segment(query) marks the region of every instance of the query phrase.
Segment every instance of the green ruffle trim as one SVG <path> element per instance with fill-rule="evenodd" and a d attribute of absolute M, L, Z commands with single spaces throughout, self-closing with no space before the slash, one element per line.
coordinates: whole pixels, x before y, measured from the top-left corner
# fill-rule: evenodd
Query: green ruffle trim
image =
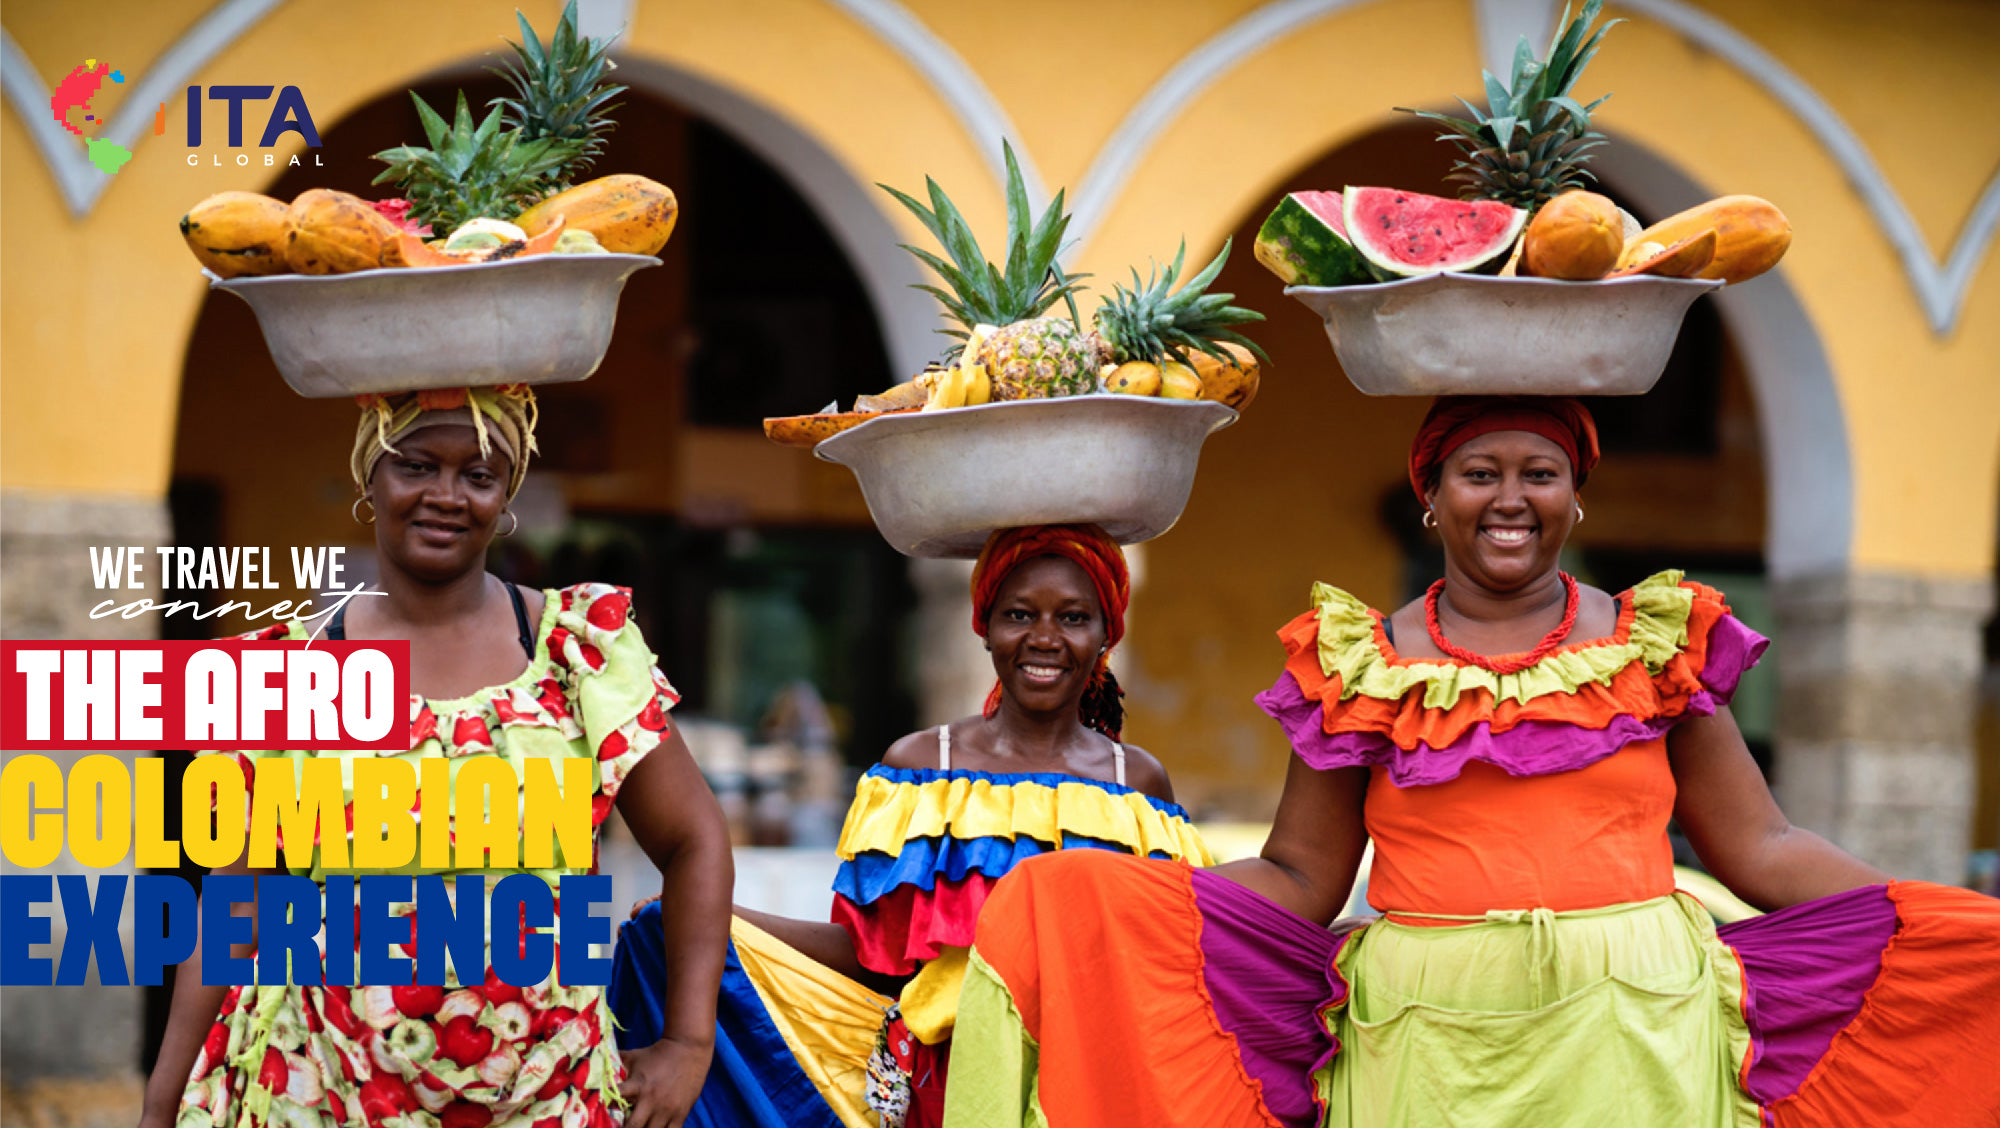
<path fill-rule="evenodd" d="M 1324 583 L 1315 583 L 1310 594 L 1318 619 L 1317 653 L 1323 675 L 1341 679 L 1341 701 L 1359 695 L 1390 701 L 1402 700 L 1413 688 L 1424 687 L 1423 706 L 1428 709 L 1450 709 L 1464 692 L 1486 690 L 1496 702 L 1511 699 L 1521 704 L 1548 693 L 1572 693 L 1587 684 L 1609 685 L 1617 674 L 1638 660 L 1655 676 L 1689 643 L 1687 628 L 1696 592 L 1682 585 L 1682 572 L 1666 569 L 1632 588 L 1630 629 L 1606 641 L 1557 651 L 1518 673 L 1498 674 L 1481 667 L 1442 660 L 1392 662 L 1378 644 L 1376 614 L 1352 594 Z"/>

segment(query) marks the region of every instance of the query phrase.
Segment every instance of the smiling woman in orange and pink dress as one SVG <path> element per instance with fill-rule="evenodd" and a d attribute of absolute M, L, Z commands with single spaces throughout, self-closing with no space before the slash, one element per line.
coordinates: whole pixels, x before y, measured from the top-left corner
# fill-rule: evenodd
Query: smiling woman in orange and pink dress
<path fill-rule="evenodd" d="M 1964 890 L 1896 880 L 1786 820 L 1745 746 L 1726 704 L 1767 643 L 1731 615 L 1721 593 L 1668 571 L 1615 595 L 1580 584 L 1557 567 L 1599 450 L 1592 417 L 1574 399 L 1475 397 L 1437 401 L 1413 441 L 1409 477 L 1445 550 L 1445 575 L 1419 600 L 1384 616 L 1336 587 L 1314 585 L 1311 609 L 1280 630 L 1287 664 L 1258 704 L 1284 728 L 1296 754 L 1263 856 L 1209 870 L 1081 852 L 1029 860 L 997 886 L 980 920 L 960 1008 L 947 1113 L 950 1124 L 1780 1124 L 1994 1124 L 1997 1119 L 1997 903 Z M 1674 819 L 1714 876 L 1767 915 L 1718 929 L 1695 899 L 1676 891 L 1667 831 Z M 1376 846 L 1368 899 L 1383 916 L 1360 928 L 1329 931 L 1370 838 Z"/>

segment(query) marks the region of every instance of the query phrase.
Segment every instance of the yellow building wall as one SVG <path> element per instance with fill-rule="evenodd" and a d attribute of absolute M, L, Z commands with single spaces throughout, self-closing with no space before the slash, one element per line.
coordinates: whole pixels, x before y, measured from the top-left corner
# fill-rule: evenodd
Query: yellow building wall
<path fill-rule="evenodd" d="M 1759 82 L 1675 32 L 1625 14 L 1589 73 L 1586 93 L 1613 92 L 1600 121 L 1716 192 L 1756 192 L 1787 209 L 1797 240 L 1777 279 L 1795 291 L 1830 358 L 1854 471 L 1854 566 L 1952 578 L 1989 576 L 1995 555 L 1994 485 L 2001 291 L 1990 237 L 1953 331 L 1934 334 L 1888 237 L 1821 141 Z M 1308 581 L 1331 579 L 1378 603 L 1395 597 L 1399 559 L 1376 511 L 1423 405 L 1363 399 L 1335 375 L 1317 324 L 1254 265 L 1240 240 L 1231 285 L 1273 319 L 1262 334 L 1279 361 L 1245 421 L 1214 438 L 1184 525 L 1153 546 L 1128 651 L 1136 738 L 1187 755 L 1225 749 L 1191 784 L 1224 803 L 1233 788 L 1267 789 L 1283 759 L 1275 731 L 1246 702 L 1277 670 L 1270 631 L 1301 608 Z M 190 204 L 213 191 L 268 185 L 269 173 L 183 165 L 179 99 L 168 103 L 168 136 L 143 140 L 89 217 L 72 219 L 17 115 L 38 110 L 9 103 L 0 130 L 0 487 L 158 498 L 170 475 L 185 350 L 204 289 L 173 225 Z M 1395 119 L 1389 109 L 1476 95 L 1480 60 L 1471 0 L 1372 0 L 1313 21 L 1241 60 L 1179 112 L 1069 261 L 1105 284 L 1188 238 L 1191 256 L 1211 254 L 1226 234 L 1248 232 L 1299 170 Z M 742 92 L 812 136 L 860 180 L 914 188 L 935 175 L 984 235 L 1001 229 L 1001 200 L 986 154 L 997 138 L 975 137 L 918 68 L 864 24 L 826 0 L 639 1 L 624 49 Z M 1700 6 L 1768 51 L 1843 117 L 1942 260 L 1997 169 L 1996 10 L 1980 3 L 1893 5 L 1837 0 L 1804 8 L 1784 0 L 1707 0 Z M 973 3 L 911 0 L 897 7 L 946 42 L 1005 112 L 1048 187 L 1074 187 L 1138 101 L 1187 54 L 1257 7 L 1246 0 Z M 442 68 L 482 65 L 512 28 L 513 3 L 452 0 L 427 5 L 417 28 L 406 4 L 282 4 L 190 81 L 283 81 L 303 88 L 322 129 L 362 103 Z M 47 82 L 91 54 L 141 73 L 209 4 L 98 4 L 87 22 L 70 5 L 11 3 L 5 26 Z M 1655 488 L 1690 506 L 1680 467 L 1641 463 L 1606 469 L 1599 489 L 1630 497 Z M 1721 516 L 1729 544 L 1756 544 L 1765 516 L 1755 507 Z M 922 233 L 886 196 L 882 212 L 915 241 Z M 558 5 L 535 0 L 520 6 L 546 29 Z M 1620 538 L 1638 531 L 1587 524 L 1584 536 Z M 714 436 L 717 453 L 768 464 Z M 1633 508 L 1613 506 L 1600 520 L 1632 522 Z"/>
<path fill-rule="evenodd" d="M 1990 242 L 1954 333 L 1932 334 L 1886 237 L 1808 129 L 1746 75 L 1645 18 L 1631 18 L 1609 37 L 1588 83 L 1617 95 L 1602 113 L 1606 126 L 1655 150 L 1716 191 L 1753 191 L 1783 203 L 1799 236 L 1784 271 L 1823 337 L 1838 380 L 1856 472 L 1856 564 L 1968 577 L 1986 571 L 1995 533 L 1955 483 L 1983 484 L 1995 458 L 1996 270 Z M 11 377 L 0 386 L 0 483 L 13 488 L 156 496 L 167 478 L 180 356 L 202 289 L 171 229 L 186 205 L 214 190 L 263 184 L 262 170 L 188 168 L 178 160 L 179 99 L 168 103 L 169 136 L 146 139 L 85 220 L 69 218 L 10 101 L 0 143 L 0 188 L 5 194 L 0 362 Z M 1075 265 L 1102 274 L 1166 251 L 1180 233 L 1204 250 L 1268 200 L 1284 175 L 1384 119 L 1390 104 L 1436 104 L 1474 89 L 1477 38 L 1467 0 L 1377 0 L 1315 21 L 1243 61 L 1188 106 L 1148 154 Z M 1850 0 L 1818 6 L 1809 21 L 1792 4 L 1712 3 L 1709 10 L 1765 48 L 1845 117 L 1941 257 L 1995 168 L 1994 9 L 1984 4 L 1885 6 Z M 999 200 L 979 147 L 916 68 L 867 28 L 822 0 L 749 0 L 726 4 L 635 4 L 628 49 L 748 92 L 819 139 L 863 180 L 911 184 L 925 171 L 940 177 L 983 230 L 998 224 Z M 1143 91 L 1183 55 L 1253 6 L 1218 2 L 969 5 L 939 1 L 905 8 L 953 47 L 1005 110 L 1051 187 L 1074 181 Z M 300 85 L 322 125 L 366 99 L 439 68 L 479 61 L 506 27 L 512 5 L 452 0 L 427 7 L 421 35 L 381 33 L 406 25 L 407 9 L 389 3 L 282 5 L 214 59 L 198 79 L 262 76 Z M 45 78 L 96 55 L 140 74 L 205 4 L 119 5 L 119 19 L 78 20 L 65 4 L 11 4 L 8 31 Z M 544 1 L 524 9 L 546 27 L 557 7 Z"/>

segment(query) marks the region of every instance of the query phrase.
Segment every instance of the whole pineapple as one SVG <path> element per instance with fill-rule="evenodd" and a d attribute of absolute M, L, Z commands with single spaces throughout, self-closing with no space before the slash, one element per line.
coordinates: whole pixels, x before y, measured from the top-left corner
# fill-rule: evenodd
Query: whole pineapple
<path fill-rule="evenodd" d="M 1098 372 L 1109 356 L 1103 340 L 1097 334 L 1081 332 L 1073 321 L 1063 317 L 1039 317 L 1006 324 L 984 337 L 975 354 L 976 361 L 985 368 L 991 381 L 991 399 L 1000 401 L 1080 395 L 1098 391 Z"/>
<path fill-rule="evenodd" d="M 962 214 L 936 182 L 926 177 L 931 207 L 887 185 L 881 185 L 915 215 L 938 241 L 950 260 L 906 243 L 905 248 L 939 275 L 946 288 L 924 285 L 918 287 L 938 298 L 957 325 L 938 331 L 957 340 L 945 356 L 952 362 L 971 344 L 973 361 L 985 368 L 993 401 L 1074 395 L 1096 391 L 1104 343 L 1081 329 L 1074 302 L 1080 276 L 1065 276 L 1056 262 L 1069 216 L 1063 212 L 1064 195 L 1060 190 L 1040 218 L 1032 218 L 1024 181 L 1012 149 L 1004 143 L 1007 183 L 1008 250 L 1004 267 L 995 267 L 985 257 Z M 1070 318 L 1042 316 L 1060 298 L 1070 307 Z"/>
<path fill-rule="evenodd" d="M 1437 112 L 1397 107 L 1445 127 L 1440 137 L 1463 151 L 1446 180 L 1463 184 L 1461 198 L 1496 200 L 1533 211 L 1550 198 L 1596 179 L 1584 166 L 1604 138 L 1590 128 L 1590 114 L 1611 95 L 1582 105 L 1568 95 L 1616 19 L 1592 30 L 1603 0 L 1587 0 L 1577 18 L 1571 21 L 1567 4 L 1560 21 L 1565 25 L 1552 42 L 1546 60 L 1537 60 L 1526 39 L 1519 40 L 1507 85 L 1483 71 L 1488 106 L 1485 112 L 1462 98 L 1471 120 Z"/>

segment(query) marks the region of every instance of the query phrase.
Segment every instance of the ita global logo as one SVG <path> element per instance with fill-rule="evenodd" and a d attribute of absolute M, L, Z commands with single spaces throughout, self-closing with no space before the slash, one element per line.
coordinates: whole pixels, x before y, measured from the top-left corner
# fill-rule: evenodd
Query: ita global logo
<path fill-rule="evenodd" d="M 257 145 L 262 152 L 262 166 L 271 167 L 278 163 L 273 149 L 285 133 L 297 133 L 308 149 L 319 150 L 321 141 L 303 95 L 296 86 L 249 85 L 188 86 L 186 124 L 187 164 L 192 167 L 203 163 L 202 158 L 219 168 L 225 164 L 222 154 L 195 152 L 203 143 L 204 108 L 216 102 L 227 107 L 227 143 L 232 152 L 230 163 L 243 168 L 254 163 L 245 151 L 245 104 L 271 101 Z M 107 176 L 117 173 L 133 156 L 129 149 L 103 136 L 108 116 L 97 104 L 107 83 L 122 84 L 127 80 L 122 71 L 96 59 L 86 59 L 58 84 L 51 98 L 51 113 L 57 124 L 84 141 L 89 161 Z M 166 132 L 166 103 L 161 102 L 154 113 L 151 134 L 162 137 Z M 303 163 L 296 153 L 284 163 L 294 168 Z M 321 166 L 320 154 L 314 152 L 311 164 Z"/>
<path fill-rule="evenodd" d="M 83 139 L 90 162 L 106 175 L 116 174 L 133 155 L 127 148 L 98 135 L 106 127 L 106 115 L 95 108 L 94 103 L 107 80 L 118 85 L 126 82 L 123 72 L 95 59 L 87 59 L 82 65 L 72 70 L 58 85 L 51 99 L 51 110 L 55 121 L 69 132 Z M 158 135 L 165 133 L 165 107 L 163 102 L 155 116 L 153 132 Z"/>

